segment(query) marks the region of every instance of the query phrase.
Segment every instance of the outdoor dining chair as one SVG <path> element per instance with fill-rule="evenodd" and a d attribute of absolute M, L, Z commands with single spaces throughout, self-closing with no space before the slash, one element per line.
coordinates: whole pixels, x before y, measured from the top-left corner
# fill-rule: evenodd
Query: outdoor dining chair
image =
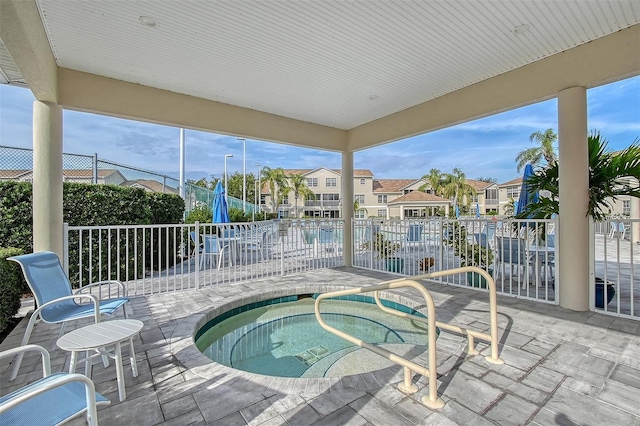
<path fill-rule="evenodd" d="M 90 426 L 98 425 L 97 412 L 97 405 L 108 405 L 110 401 L 95 391 L 94 383 L 86 376 L 81 374 L 61 373 L 51 374 L 50 355 L 43 347 L 36 345 L 27 345 L 0 352 L 0 359 L 21 355 L 27 352 L 40 352 L 42 359 L 43 377 L 0 398 L 0 425 L 56 425 L 64 423 L 86 412 L 87 422 Z"/>
<path fill-rule="evenodd" d="M 530 261 L 528 258 L 528 252 L 526 246 L 526 242 L 523 238 L 515 237 L 497 237 L 498 250 L 497 255 L 498 268 L 496 276 L 496 280 L 500 273 L 504 274 L 504 268 L 506 264 L 510 265 L 510 276 L 513 276 L 514 267 L 520 268 L 524 268 L 525 278 L 522 282 L 522 288 L 527 288 L 529 280 L 529 272 Z"/>
<path fill-rule="evenodd" d="M 220 269 L 224 252 L 228 247 L 228 245 L 221 246 L 218 237 L 210 235 L 206 235 L 203 237 L 204 241 L 203 249 L 200 254 L 200 269 L 204 269 L 203 268 L 205 261 L 210 262 L 212 258 L 217 257 L 217 269 Z"/>
<path fill-rule="evenodd" d="M 126 296 L 126 289 L 120 281 L 111 280 L 98 282 L 87 285 L 73 292 L 69 280 L 64 272 L 57 255 L 53 252 L 46 251 L 11 257 L 7 259 L 16 262 L 21 266 L 26 281 L 34 295 L 37 307 L 30 318 L 22 340 L 21 346 L 27 345 L 35 324 L 41 320 L 47 323 L 61 323 L 60 336 L 64 333 L 66 322 L 94 316 L 96 323 L 100 321 L 102 316 L 111 316 L 129 300 Z M 84 292 L 103 285 L 117 286 L 119 297 L 115 298 L 99 299 L 96 295 Z M 14 380 L 17 375 L 24 353 L 19 353 L 14 362 L 12 373 L 9 380 Z M 100 291 L 99 294 L 109 296 L 110 291 Z M 126 311 L 123 307 L 123 316 L 127 317 Z M 77 300 L 84 300 L 86 303 L 78 303 Z"/>

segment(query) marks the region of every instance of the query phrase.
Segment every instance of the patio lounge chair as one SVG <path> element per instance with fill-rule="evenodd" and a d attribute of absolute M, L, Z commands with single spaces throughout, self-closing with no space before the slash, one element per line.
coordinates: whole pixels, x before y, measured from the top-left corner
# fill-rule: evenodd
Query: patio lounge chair
<path fill-rule="evenodd" d="M 27 344 L 34 327 L 39 320 L 49 323 L 63 323 L 59 334 L 62 335 L 67 321 L 72 321 L 93 316 L 96 323 L 100 321 L 101 316 L 110 316 L 127 302 L 125 286 L 120 282 L 112 280 L 92 283 L 72 293 L 71 285 L 61 266 L 58 256 L 52 252 L 45 251 L 24 255 L 11 257 L 7 259 L 16 262 L 21 266 L 25 279 L 35 297 L 37 307 L 30 318 L 22 340 L 22 347 Z M 83 292 L 106 284 L 118 286 L 118 293 L 124 297 L 100 300 L 96 295 Z M 14 363 L 12 373 L 9 380 L 14 380 L 16 376 L 24 354 L 19 352 Z M 75 301 L 79 299 L 88 303 L 79 304 Z M 124 318 L 128 317 L 123 307 Z M 104 365 L 108 365 L 106 360 Z"/>
<path fill-rule="evenodd" d="M 57 373 L 51 375 L 50 355 L 43 347 L 36 345 L 27 345 L 0 352 L 0 359 L 10 357 L 27 352 L 41 352 L 43 367 L 43 378 L 14 391 L 0 398 L 0 425 L 55 425 L 63 423 L 85 412 L 87 416 L 87 424 L 92 425 L 98 425 L 96 406 L 110 404 L 109 400 L 97 392 L 91 379 L 81 374 Z"/>

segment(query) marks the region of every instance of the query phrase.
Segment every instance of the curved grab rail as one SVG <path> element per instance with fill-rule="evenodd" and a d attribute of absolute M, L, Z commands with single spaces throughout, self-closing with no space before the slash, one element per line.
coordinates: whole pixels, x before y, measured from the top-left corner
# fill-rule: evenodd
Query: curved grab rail
<path fill-rule="evenodd" d="M 318 322 L 322 328 L 354 344 L 367 349 L 392 361 L 404 367 L 405 376 L 403 385 L 399 388 L 407 392 L 417 392 L 417 386 L 411 383 L 410 370 L 428 376 L 429 384 L 429 395 L 422 398 L 422 402 L 429 408 L 436 409 L 444 406 L 444 401 L 437 397 L 436 345 L 435 305 L 429 292 L 420 283 L 409 280 L 401 280 L 368 287 L 363 287 L 332 292 L 319 295 L 315 302 L 315 314 Z M 428 369 L 423 367 L 411 361 L 405 359 L 385 349 L 370 344 L 330 326 L 322 319 L 320 311 L 320 304 L 323 299 L 334 297 L 404 287 L 411 287 L 419 291 L 423 296 L 427 305 L 428 343 L 429 356 Z"/>
<path fill-rule="evenodd" d="M 492 277 L 485 271 L 477 267 L 468 266 L 435 272 L 414 277 L 412 279 L 402 278 L 386 281 L 374 286 L 356 288 L 325 293 L 318 296 L 315 302 L 315 317 L 322 328 L 350 342 L 380 355 L 404 367 L 404 383 L 398 387 L 408 393 L 417 391 L 417 386 L 411 383 L 411 371 L 425 375 L 428 379 L 429 395 L 422 398 L 422 402 L 428 407 L 434 409 L 441 408 L 444 404 L 443 400 L 437 397 L 436 344 L 436 327 L 466 335 L 468 340 L 468 354 L 475 354 L 479 353 L 474 346 L 474 337 L 490 342 L 492 354 L 485 357 L 487 361 L 496 364 L 501 364 L 505 362 L 499 357 L 498 348 L 497 307 L 496 285 Z M 380 347 L 372 345 L 333 327 L 329 326 L 321 317 L 320 304 L 323 299 L 341 296 L 373 292 L 376 305 L 384 312 L 428 324 L 428 369 L 416 364 Z M 451 324 L 436 321 L 435 305 L 432 296 L 426 288 L 415 280 L 426 279 L 475 271 L 485 278 L 488 284 L 490 297 L 490 335 Z M 410 287 L 416 289 L 424 297 L 427 308 L 427 318 L 421 317 L 403 312 L 384 306 L 379 297 L 379 291 L 399 288 Z"/>

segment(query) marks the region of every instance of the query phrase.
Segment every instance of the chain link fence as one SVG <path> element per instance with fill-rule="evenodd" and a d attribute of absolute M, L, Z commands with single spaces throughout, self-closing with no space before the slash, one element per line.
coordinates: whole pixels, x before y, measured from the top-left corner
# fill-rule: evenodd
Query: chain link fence
<path fill-rule="evenodd" d="M 104 184 L 135 187 L 144 189 L 148 191 L 175 194 L 179 195 L 179 179 L 163 174 L 117 163 L 96 156 L 63 153 L 63 177 L 65 182 Z M 4 146 L 0 146 L 0 180 L 32 182 L 33 176 L 33 153 L 31 149 Z M 186 183 L 185 188 L 185 214 L 189 214 L 192 209 L 206 205 L 211 207 L 213 200 L 213 191 L 206 188 Z M 243 209 L 243 201 L 234 197 L 228 196 L 228 203 L 230 208 Z M 255 207 L 252 203 L 246 202 L 246 212 L 252 213 Z"/>

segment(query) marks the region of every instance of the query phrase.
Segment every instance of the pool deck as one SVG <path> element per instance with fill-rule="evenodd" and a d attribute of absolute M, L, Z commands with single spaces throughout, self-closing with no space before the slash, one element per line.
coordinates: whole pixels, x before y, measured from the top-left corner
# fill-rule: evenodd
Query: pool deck
<path fill-rule="evenodd" d="M 284 379 L 241 372 L 205 362 L 190 342 L 193 328 L 207 319 L 206 312 L 230 305 L 238 306 L 256 300 L 261 293 L 266 298 L 305 291 L 310 288 L 362 287 L 398 277 L 383 273 L 348 268 L 338 268 L 312 271 L 288 276 L 213 286 L 200 290 L 136 297 L 129 304 L 130 317 L 142 320 L 146 325 L 135 342 L 140 375 L 134 379 L 125 359 L 126 401 L 118 402 L 114 364 L 105 370 L 100 363 L 94 366 L 93 378 L 97 390 L 112 400 L 111 405 L 98 409 L 100 425 L 269 425 L 467 425 L 514 424 L 611 425 L 640 426 L 640 322 L 588 312 L 577 313 L 552 305 L 498 295 L 498 321 L 503 365 L 490 364 L 483 359 L 490 349 L 483 343 L 477 343 L 482 355 L 467 356 L 465 339 L 443 331 L 438 342 L 438 393 L 447 404 L 435 412 L 417 402 L 427 391 L 425 377 L 413 377 L 420 390 L 410 396 L 397 389 L 402 377 L 398 368 L 387 368 L 377 372 L 331 379 Z M 460 287 L 425 283 L 434 298 L 439 320 L 488 331 L 488 294 Z M 17 381 L 8 382 L 8 361 L 0 363 L 0 395 L 40 377 L 39 357 L 25 357 Z M 39 323 L 30 341 L 54 349 L 59 327 Z M 68 353 L 56 348 L 52 353 L 52 371 L 67 370 L 69 363 Z M 4 350 L 19 345 L 27 321 L 23 321 L 0 346 Z M 393 293 L 420 306 L 417 293 L 403 290 Z M 79 418 L 69 424 L 83 424 L 85 419 Z"/>

